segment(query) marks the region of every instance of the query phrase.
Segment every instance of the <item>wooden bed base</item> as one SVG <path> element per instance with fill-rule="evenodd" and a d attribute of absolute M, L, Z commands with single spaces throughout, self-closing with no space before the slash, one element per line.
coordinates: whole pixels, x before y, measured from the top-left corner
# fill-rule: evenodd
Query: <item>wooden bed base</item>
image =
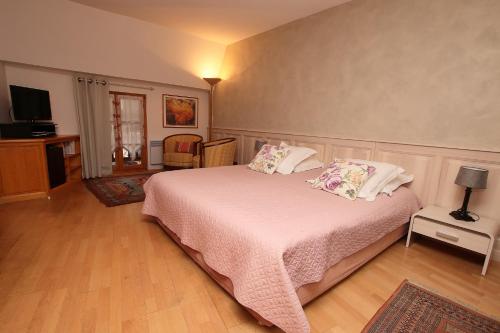
<path fill-rule="evenodd" d="M 303 306 L 322 294 L 341 281 L 398 240 L 408 233 L 408 222 L 400 227 L 386 235 L 376 242 L 366 247 L 352 255 L 343 259 L 325 272 L 323 279 L 317 282 L 304 285 L 295 290 Z M 231 280 L 227 277 L 210 268 L 205 262 L 201 253 L 181 243 L 181 239 L 158 219 L 155 220 L 163 229 L 180 247 L 190 257 L 216 282 L 227 292 L 234 298 L 233 285 Z M 273 326 L 273 324 L 251 309 L 244 307 L 261 325 L 268 326 Z"/>

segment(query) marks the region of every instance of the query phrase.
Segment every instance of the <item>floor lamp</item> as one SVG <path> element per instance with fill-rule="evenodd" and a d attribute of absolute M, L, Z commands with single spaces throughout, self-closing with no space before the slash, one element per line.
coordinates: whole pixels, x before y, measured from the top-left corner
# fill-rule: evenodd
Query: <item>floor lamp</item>
<path fill-rule="evenodd" d="M 210 84 L 209 108 L 209 113 L 208 134 L 208 141 L 212 140 L 211 139 L 211 134 L 213 123 L 213 96 L 215 88 L 216 87 L 214 86 L 222 80 L 219 78 L 204 78 L 204 80 Z"/>

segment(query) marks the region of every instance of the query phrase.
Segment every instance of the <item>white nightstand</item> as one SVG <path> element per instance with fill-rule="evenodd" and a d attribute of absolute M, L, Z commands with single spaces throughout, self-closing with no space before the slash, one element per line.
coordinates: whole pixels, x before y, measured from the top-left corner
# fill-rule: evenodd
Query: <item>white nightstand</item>
<path fill-rule="evenodd" d="M 406 247 L 410 245 L 412 233 L 417 233 L 448 243 L 486 255 L 481 275 L 485 275 L 493 248 L 495 240 L 500 230 L 500 224 L 496 221 L 482 217 L 476 222 L 467 222 L 456 220 L 448 214 L 451 210 L 435 206 L 428 206 L 413 215 L 411 219 L 410 227 L 407 238 Z"/>

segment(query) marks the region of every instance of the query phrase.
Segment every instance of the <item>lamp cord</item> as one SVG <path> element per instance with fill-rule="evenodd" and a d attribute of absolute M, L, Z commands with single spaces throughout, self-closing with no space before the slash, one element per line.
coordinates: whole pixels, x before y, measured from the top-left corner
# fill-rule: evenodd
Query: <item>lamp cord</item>
<path fill-rule="evenodd" d="M 480 220 L 480 216 L 477 214 L 473 212 L 469 211 L 467 213 L 473 217 L 474 218 L 475 218 L 474 222 L 476 222 Z"/>

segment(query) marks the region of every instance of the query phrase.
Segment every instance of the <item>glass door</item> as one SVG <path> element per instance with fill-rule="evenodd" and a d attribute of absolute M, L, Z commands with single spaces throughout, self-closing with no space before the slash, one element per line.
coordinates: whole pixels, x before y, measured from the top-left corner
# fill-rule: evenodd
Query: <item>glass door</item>
<path fill-rule="evenodd" d="M 112 141 L 112 150 L 113 172 L 130 171 L 136 169 L 147 169 L 146 120 L 146 95 L 117 92 L 110 92 L 110 99 L 111 117 L 110 121 Z"/>

